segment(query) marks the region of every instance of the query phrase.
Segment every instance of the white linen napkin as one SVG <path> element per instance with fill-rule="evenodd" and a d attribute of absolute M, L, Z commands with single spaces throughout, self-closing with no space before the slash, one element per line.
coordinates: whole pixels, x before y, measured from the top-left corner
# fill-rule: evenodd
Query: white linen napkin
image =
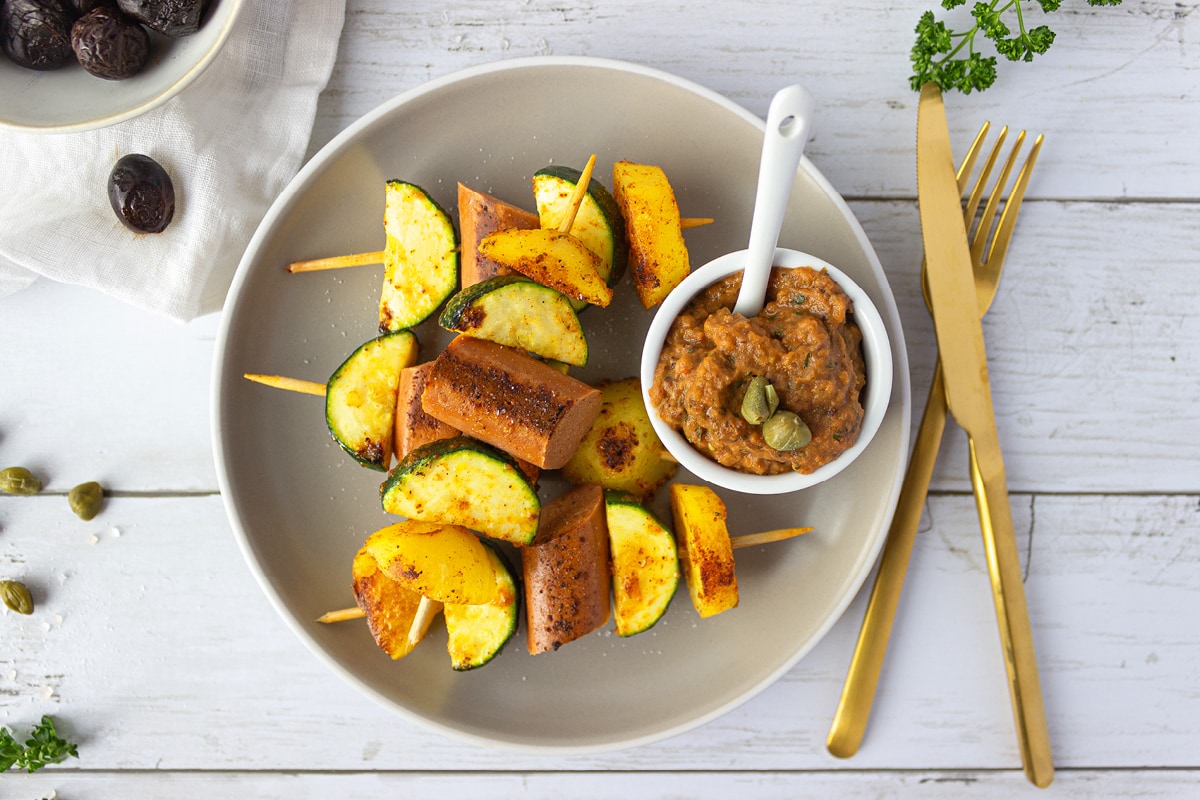
<path fill-rule="evenodd" d="M 324 0 L 248 1 L 224 47 L 202 75 L 167 103 L 137 118 L 99 130 L 64 134 L 39 134 L 2 130 L 0 139 L 0 298 L 31 284 L 39 277 L 96 288 L 134 305 L 183 321 L 220 309 L 242 253 L 269 206 L 302 164 L 312 128 L 318 97 L 330 76 L 344 19 L 344 2 Z M 121 225 L 106 195 L 108 174 L 119 157 L 140 152 L 158 160 L 172 177 L 176 195 L 174 219 L 160 234 L 136 234 Z"/>

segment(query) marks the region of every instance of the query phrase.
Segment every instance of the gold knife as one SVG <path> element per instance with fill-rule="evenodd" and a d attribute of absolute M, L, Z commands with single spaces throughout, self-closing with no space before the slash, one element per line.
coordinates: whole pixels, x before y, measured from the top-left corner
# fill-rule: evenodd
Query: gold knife
<path fill-rule="evenodd" d="M 1005 660 L 1020 752 L 1025 773 L 1032 783 L 1043 788 L 1053 782 L 1054 768 L 1004 469 L 996 427 L 988 377 L 987 360 L 969 250 L 941 92 L 934 83 L 922 87 L 918 114 L 917 169 L 920 219 L 927 266 L 929 297 L 950 412 L 969 437 L 970 457 L 979 467 L 973 480 Z"/>

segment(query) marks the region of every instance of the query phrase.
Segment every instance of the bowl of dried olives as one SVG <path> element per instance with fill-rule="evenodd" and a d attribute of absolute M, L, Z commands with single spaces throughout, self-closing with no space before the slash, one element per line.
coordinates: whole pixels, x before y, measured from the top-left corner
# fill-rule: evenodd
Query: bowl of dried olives
<path fill-rule="evenodd" d="M 64 132 L 99 128 L 135 117 L 167 101 L 203 72 L 221 50 L 243 6 L 243 0 L 0 0 L 0 126 L 34 132 Z"/>

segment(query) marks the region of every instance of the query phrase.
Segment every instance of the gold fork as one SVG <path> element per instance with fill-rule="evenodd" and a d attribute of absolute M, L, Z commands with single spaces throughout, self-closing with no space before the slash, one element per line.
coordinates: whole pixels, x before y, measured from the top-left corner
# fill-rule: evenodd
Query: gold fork
<path fill-rule="evenodd" d="M 898 602 L 947 417 L 941 360 L 936 363 L 925 411 L 922 418 L 852 659 L 827 740 L 828 752 L 844 759 L 856 753 L 861 743 L 872 706 Z M 971 236 L 971 254 L 980 314 L 985 314 L 995 297 L 1018 213 L 1044 137 L 1038 135 L 1008 197 L 993 236 L 989 240 L 1006 185 L 1025 138 L 1025 131 L 1019 133 Z M 1003 127 L 964 206 L 964 218 L 971 231 L 988 181 L 1009 129 Z M 957 171 L 960 192 L 964 190 L 991 124 L 984 123 Z M 928 305 L 924 263 L 922 267 L 922 288 Z"/>

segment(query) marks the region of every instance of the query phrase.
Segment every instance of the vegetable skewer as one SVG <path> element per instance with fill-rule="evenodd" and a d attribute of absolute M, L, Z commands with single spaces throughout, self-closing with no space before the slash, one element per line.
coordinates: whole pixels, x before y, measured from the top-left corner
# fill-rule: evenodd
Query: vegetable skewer
<path fill-rule="evenodd" d="M 297 273 L 330 270 L 335 269 L 382 264 L 384 256 L 384 250 L 352 254 L 339 255 L 293 262 L 286 265 L 286 271 L 290 273 Z M 686 230 L 700 227 L 714 223 L 714 218 L 682 218 L 680 221 L 682 229 Z"/>
<path fill-rule="evenodd" d="M 733 549 L 738 549 L 786 540 L 813 531 L 812 527 L 793 527 L 773 530 L 739 536 L 730 538 L 730 543 Z M 363 618 L 367 614 L 360 608 L 356 606 L 327 612 L 317 618 L 316 622 L 328 624 Z M 423 597 L 423 604 L 428 599 Z M 418 621 L 421 615 L 420 610 L 418 614 Z M 417 621 L 413 622 L 415 628 Z"/>

